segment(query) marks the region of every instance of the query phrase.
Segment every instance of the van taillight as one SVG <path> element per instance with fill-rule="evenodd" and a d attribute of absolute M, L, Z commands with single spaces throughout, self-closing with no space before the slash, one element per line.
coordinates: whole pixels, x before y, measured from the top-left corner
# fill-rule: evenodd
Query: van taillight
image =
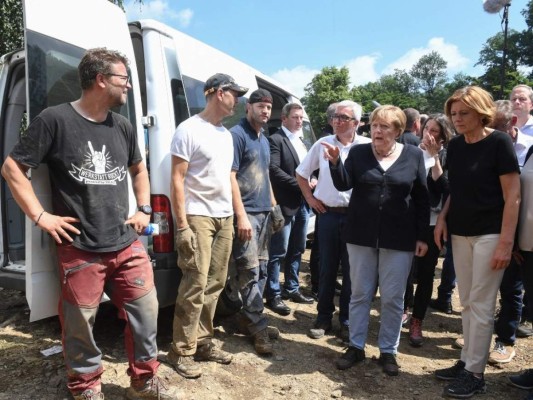
<path fill-rule="evenodd" d="M 152 216 L 153 222 L 159 224 L 159 235 L 153 236 L 153 249 L 154 253 L 168 253 L 174 251 L 174 231 L 170 200 L 165 195 L 151 195 L 151 204 L 153 213 Z"/>

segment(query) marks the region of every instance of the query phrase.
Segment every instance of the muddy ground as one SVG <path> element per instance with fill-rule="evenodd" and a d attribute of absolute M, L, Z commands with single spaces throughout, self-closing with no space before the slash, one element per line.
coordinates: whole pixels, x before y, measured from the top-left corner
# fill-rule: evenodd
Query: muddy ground
<path fill-rule="evenodd" d="M 164 363 L 160 369 L 160 375 L 170 384 L 179 388 L 184 399 L 196 400 L 265 399 L 399 399 L 436 399 L 441 397 L 443 383 L 436 380 L 432 375 L 435 369 L 451 366 L 460 355 L 451 345 L 461 330 L 458 298 L 456 294 L 453 301 L 455 311 L 451 316 L 429 309 L 424 324 L 425 342 L 422 348 L 412 348 L 407 342 L 407 329 L 403 328 L 398 358 L 401 369 L 398 378 L 384 375 L 374 359 L 380 354 L 376 345 L 379 322 L 379 297 L 374 301 L 366 351 L 367 359 L 365 363 L 345 371 L 336 370 L 334 362 L 343 353 L 344 345 L 333 335 L 316 340 L 308 338 L 307 331 L 312 326 L 316 313 L 316 305 L 300 305 L 288 303 L 294 311 L 288 316 L 282 317 L 267 310 L 271 325 L 279 328 L 281 336 L 275 343 L 275 354 L 271 357 L 260 357 L 255 353 L 249 338 L 235 333 L 231 319 L 222 320 L 216 331 L 216 341 L 225 350 L 234 354 L 233 363 L 224 366 L 213 363 L 203 363 L 204 374 L 199 380 L 185 380 Z M 0 288 L 0 399 L 70 399 L 65 386 L 65 373 L 61 354 L 45 356 L 40 352 L 60 344 L 60 326 L 56 317 L 32 323 L 28 322 L 29 311 L 23 293 Z M 116 317 L 112 306 L 104 303 L 99 312 L 95 327 L 95 337 L 104 354 L 103 390 L 107 399 L 121 399 L 129 381 L 126 371 L 126 357 L 123 349 L 122 324 Z M 533 366 L 533 338 L 518 340 L 514 361 L 501 367 L 489 366 L 486 371 L 488 393 L 478 397 L 485 400 L 498 399 L 522 399 L 526 393 L 507 384 L 507 376 Z M 171 338 L 172 308 L 160 310 L 158 342 L 161 354 L 166 354 Z M 302 288 L 307 289 L 309 278 L 307 263 L 301 272 Z M 437 271 L 436 285 L 440 274 L 440 267 Z"/>

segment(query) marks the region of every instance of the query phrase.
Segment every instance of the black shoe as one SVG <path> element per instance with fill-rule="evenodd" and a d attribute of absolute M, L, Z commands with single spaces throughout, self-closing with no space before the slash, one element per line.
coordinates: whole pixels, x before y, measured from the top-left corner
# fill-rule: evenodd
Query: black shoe
<path fill-rule="evenodd" d="M 443 369 L 436 370 L 435 373 L 436 378 L 440 379 L 441 380 L 452 380 L 456 379 L 465 368 L 465 364 L 463 361 L 459 360 L 451 367 Z"/>
<path fill-rule="evenodd" d="M 267 299 L 266 305 L 267 307 L 276 313 L 280 314 L 281 315 L 286 316 L 290 314 L 291 310 L 283 301 L 280 296 L 277 296 L 272 299 L 268 300 Z"/>
<path fill-rule="evenodd" d="M 394 354 L 390 353 L 381 353 L 379 358 L 378 360 L 378 364 L 382 366 L 383 368 L 382 367 L 383 372 L 390 376 L 397 376 L 399 372 L 399 367 L 396 360 L 396 356 Z"/>
<path fill-rule="evenodd" d="M 290 292 L 283 291 L 282 294 L 282 298 L 285 299 L 289 299 L 296 303 L 307 304 L 312 304 L 315 300 L 311 297 L 304 296 L 298 289 L 297 291 L 289 293 Z"/>
<path fill-rule="evenodd" d="M 533 369 L 528 369 L 518 375 L 512 375 L 508 377 L 510 384 L 521 389 L 528 390 L 529 390 L 533 389 Z"/>
<path fill-rule="evenodd" d="M 483 377 L 479 378 L 476 378 L 473 373 L 463 369 L 459 376 L 450 384 L 444 388 L 443 396 L 462 399 L 465 398 L 469 398 L 476 394 L 482 394 L 486 392 L 486 385 Z"/>
<path fill-rule="evenodd" d="M 331 332 L 332 328 L 331 322 L 328 323 L 324 322 L 320 322 L 316 321 L 312 328 L 309 330 L 308 335 L 310 338 L 317 339 L 321 338 L 326 334 L 330 332 Z"/>
<path fill-rule="evenodd" d="M 438 311 L 448 314 L 452 314 L 453 310 L 451 302 L 443 301 L 436 299 L 431 299 L 429 305 L 430 307 Z"/>
<path fill-rule="evenodd" d="M 336 361 L 336 365 L 338 369 L 343 370 L 347 369 L 351 367 L 357 363 L 361 362 L 365 360 L 365 354 L 364 350 L 354 347 L 350 346 L 342 356 Z"/>
<path fill-rule="evenodd" d="M 342 323 L 341 323 L 339 331 L 337 333 L 337 337 L 341 339 L 343 342 L 348 343 L 349 343 L 349 326 Z"/>

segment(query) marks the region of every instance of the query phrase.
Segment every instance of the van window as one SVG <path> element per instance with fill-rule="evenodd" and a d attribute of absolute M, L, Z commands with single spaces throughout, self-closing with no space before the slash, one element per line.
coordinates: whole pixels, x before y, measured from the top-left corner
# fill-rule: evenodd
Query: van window
<path fill-rule="evenodd" d="M 27 31 L 28 59 L 29 94 L 30 100 L 30 118 L 32 119 L 47 107 L 53 106 L 78 99 L 81 94 L 81 89 L 79 84 L 77 67 L 84 53 L 83 49 L 32 31 Z M 132 90 L 129 90 L 127 103 L 121 107 L 113 110 L 127 117 L 135 128 L 136 124 Z"/>
<path fill-rule="evenodd" d="M 188 118 L 189 116 L 185 94 L 184 88 L 182 82 L 177 79 L 171 79 L 171 88 L 173 101 L 174 115 L 176 127 L 182 122 Z"/>
<path fill-rule="evenodd" d="M 204 82 L 183 75 L 183 82 L 185 89 L 186 96 L 188 101 L 191 116 L 200 113 L 205 108 L 206 102 L 203 89 L 204 87 Z M 235 109 L 235 113 L 224 120 L 223 125 L 228 129 L 236 125 L 245 115 L 245 110 L 246 98 L 240 97 L 237 105 Z"/>

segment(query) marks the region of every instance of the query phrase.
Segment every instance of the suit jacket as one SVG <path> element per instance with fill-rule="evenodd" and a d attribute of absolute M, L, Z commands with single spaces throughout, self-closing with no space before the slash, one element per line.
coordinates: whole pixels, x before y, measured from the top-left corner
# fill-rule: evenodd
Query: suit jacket
<path fill-rule="evenodd" d="M 271 182 L 276 200 L 285 216 L 291 216 L 295 215 L 303 200 L 302 193 L 295 177 L 295 171 L 300 162 L 298 155 L 290 141 L 281 128 L 269 137 L 270 147 L 270 165 L 269 169 Z"/>

